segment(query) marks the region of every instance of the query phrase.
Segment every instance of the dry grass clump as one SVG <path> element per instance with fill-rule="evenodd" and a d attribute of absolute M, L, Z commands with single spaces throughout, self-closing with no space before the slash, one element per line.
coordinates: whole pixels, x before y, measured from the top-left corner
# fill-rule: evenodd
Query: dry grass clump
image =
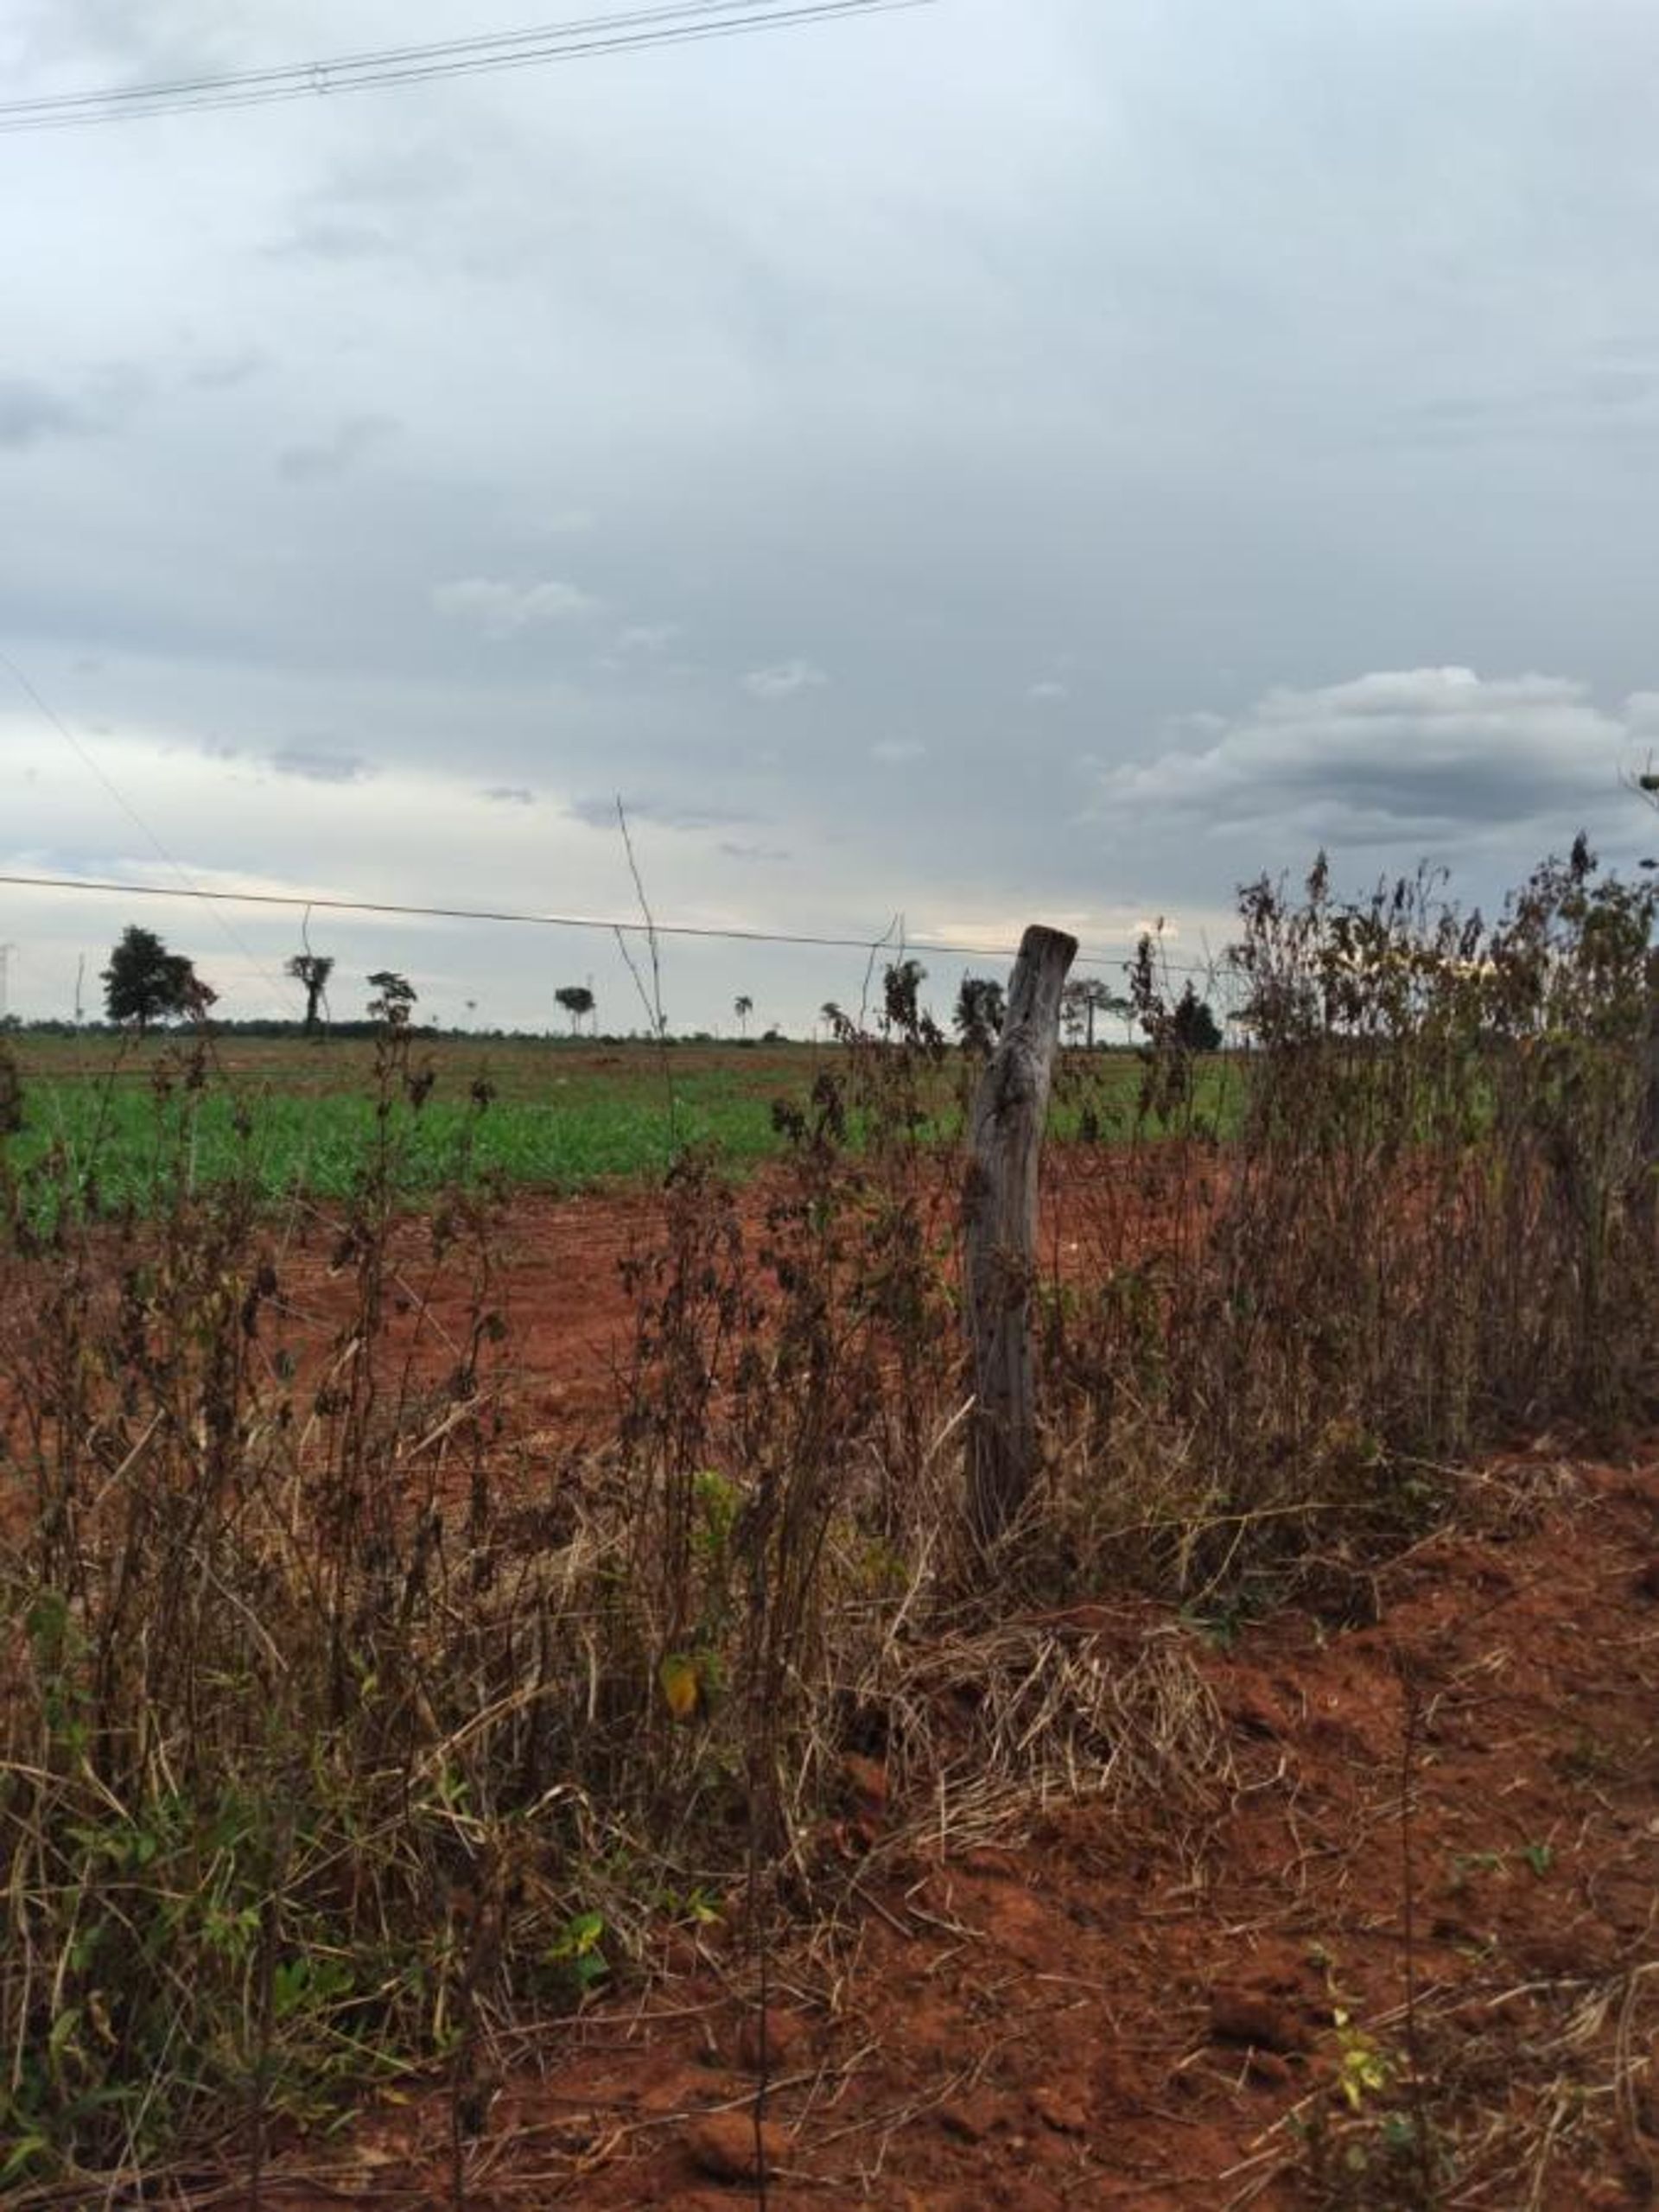
<path fill-rule="evenodd" d="M 1279 1570 L 1337 1536 L 1373 1544 L 1420 1529 L 1446 1494 L 1433 1471 L 1498 1439 L 1562 1421 L 1607 1431 L 1641 1419 L 1654 1402 L 1659 1288 L 1646 1139 L 1654 893 L 1601 877 L 1581 841 L 1567 861 L 1541 867 L 1494 924 L 1458 912 L 1426 876 L 1388 887 L 1358 906 L 1332 899 L 1321 863 L 1299 905 L 1264 881 L 1246 891 L 1230 965 L 1243 987 L 1247 1049 L 1228 1065 L 1229 1090 L 1201 1090 L 1147 948 L 1134 983 L 1150 1037 L 1142 1094 L 1143 1135 L 1173 1128 L 1179 1142 L 1142 1142 L 1077 1178 L 1071 1197 L 1081 1256 L 1058 1287 L 1049 1338 L 1055 1503 L 1039 1541 L 1063 1569 L 1124 1570 L 1184 1591 Z"/>

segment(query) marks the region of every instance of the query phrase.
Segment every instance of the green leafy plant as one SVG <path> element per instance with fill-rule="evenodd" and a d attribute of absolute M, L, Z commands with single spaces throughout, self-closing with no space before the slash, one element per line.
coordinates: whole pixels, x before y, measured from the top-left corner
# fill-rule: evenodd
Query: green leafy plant
<path fill-rule="evenodd" d="M 587 1994 L 607 1978 L 611 1969 L 601 1947 L 607 1933 L 607 1923 L 601 1913 L 588 1910 L 570 1917 L 543 1954 L 546 1962 L 563 1971 L 580 1994 Z"/>

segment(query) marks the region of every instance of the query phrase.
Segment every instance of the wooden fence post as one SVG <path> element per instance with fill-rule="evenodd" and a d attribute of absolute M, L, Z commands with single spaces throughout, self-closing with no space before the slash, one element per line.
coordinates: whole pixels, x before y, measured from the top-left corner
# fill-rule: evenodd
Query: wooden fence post
<path fill-rule="evenodd" d="M 1078 944 L 1070 935 L 1035 925 L 1025 931 L 1009 987 L 1005 1026 L 980 1083 L 972 1113 L 970 1156 L 964 1190 L 965 1307 L 974 1396 L 968 1447 L 967 1509 L 970 1529 L 982 1554 L 995 1546 L 1022 1505 L 1035 1472 L 1036 1429 L 1031 1309 L 1038 1236 L 1038 1171 L 1058 1033 L 1061 992 Z"/>
<path fill-rule="evenodd" d="M 1648 1015 L 1644 1050 L 1643 1104 L 1640 1131 L 1640 1160 L 1644 1177 L 1643 1211 L 1649 1224 L 1659 1232 L 1659 948 L 1649 950 L 1646 963 Z"/>

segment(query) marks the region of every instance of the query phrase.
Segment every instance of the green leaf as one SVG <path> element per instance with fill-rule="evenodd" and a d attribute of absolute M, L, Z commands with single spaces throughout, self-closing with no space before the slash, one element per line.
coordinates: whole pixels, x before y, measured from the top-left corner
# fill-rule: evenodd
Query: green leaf
<path fill-rule="evenodd" d="M 48 2138 L 36 2133 L 24 2136 L 16 2142 L 0 2168 L 0 2182 L 9 2182 L 22 2176 L 31 2164 L 48 2152 L 51 2147 Z"/>

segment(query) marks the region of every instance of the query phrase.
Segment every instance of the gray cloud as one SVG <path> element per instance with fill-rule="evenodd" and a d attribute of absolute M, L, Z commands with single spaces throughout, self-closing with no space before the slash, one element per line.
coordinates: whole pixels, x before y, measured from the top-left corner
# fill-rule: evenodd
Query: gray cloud
<path fill-rule="evenodd" d="M 519 785 L 498 785 L 484 789 L 480 795 L 488 801 L 498 804 L 528 806 L 535 804 L 535 794 L 529 787 Z"/>
<path fill-rule="evenodd" d="M 302 743 L 287 746 L 270 755 L 270 765 L 279 775 L 331 785 L 349 785 L 366 780 L 376 773 L 374 765 L 358 755 L 337 752 L 322 746 Z"/>
<path fill-rule="evenodd" d="M 381 414 L 362 414 L 343 420 L 328 437 L 320 442 L 290 446 L 278 452 L 277 471 L 288 481 L 300 485 L 326 480 L 340 476 L 371 448 L 395 434 L 400 426 L 394 418 Z"/>
<path fill-rule="evenodd" d="M 390 232 L 373 223 L 314 216 L 297 220 L 287 234 L 266 250 L 275 257 L 304 257 L 325 263 L 347 264 L 387 258 L 398 250 Z"/>
<path fill-rule="evenodd" d="M 1204 747 L 1109 770 L 1100 778 L 1097 812 L 1155 822 L 1166 830 L 1282 848 L 1288 836 L 1355 850 L 1492 839 L 1545 823 L 1571 833 L 1580 814 L 1605 811 L 1633 722 L 1597 708 L 1582 683 L 1537 675 L 1484 679 L 1467 668 L 1451 667 L 1376 673 L 1313 690 L 1279 689 L 1216 731 Z"/>
<path fill-rule="evenodd" d="M 213 356 L 203 360 L 188 372 L 189 384 L 199 389 L 209 391 L 231 391 L 251 380 L 269 365 L 269 357 L 256 348 L 249 347 Z"/>
<path fill-rule="evenodd" d="M 89 419 L 81 409 L 45 387 L 22 378 L 0 378 L 0 447 L 21 448 L 35 444 L 48 437 L 84 435 L 101 427 Z"/>
<path fill-rule="evenodd" d="M 741 823 L 753 818 L 742 811 L 690 801 L 683 803 L 659 797 L 625 795 L 623 802 L 630 823 L 645 822 L 675 830 L 694 830 Z M 616 798 L 594 796 L 575 798 L 566 809 L 569 817 L 589 828 L 616 832 L 619 828 Z"/>
<path fill-rule="evenodd" d="M 747 864 L 782 864 L 789 862 L 794 855 L 786 849 L 731 841 L 721 841 L 716 849 L 721 856 Z"/>
<path fill-rule="evenodd" d="M 24 448 L 54 439 L 79 439 L 102 435 L 115 429 L 148 389 L 148 379 L 134 365 L 120 362 L 105 364 L 78 379 L 73 395 L 52 388 L 32 378 L 0 373 L 0 448 Z"/>

